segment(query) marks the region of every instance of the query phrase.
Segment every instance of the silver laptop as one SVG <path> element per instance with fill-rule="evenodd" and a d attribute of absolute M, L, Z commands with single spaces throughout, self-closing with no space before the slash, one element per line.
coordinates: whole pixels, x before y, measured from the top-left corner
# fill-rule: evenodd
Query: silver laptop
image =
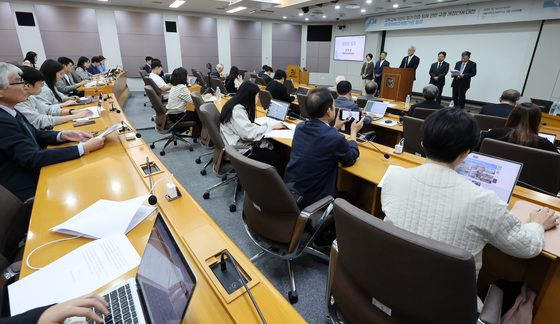
<path fill-rule="evenodd" d="M 182 253 L 162 216 L 158 214 L 139 266 L 136 278 L 127 281 L 102 294 L 105 299 L 109 304 L 109 317 L 97 312 L 104 319 L 104 323 L 181 323 L 185 314 L 196 284 L 196 278 Z M 93 320 L 87 323 L 95 323 Z"/>
<path fill-rule="evenodd" d="M 372 100 L 368 100 L 364 108 L 364 111 L 369 114 L 368 115 L 372 116 L 374 120 L 383 118 L 385 114 L 388 107 L 387 103 L 380 102 Z"/>
<path fill-rule="evenodd" d="M 508 203 L 521 172 L 523 164 L 517 162 L 478 153 L 471 153 L 455 170 L 477 186 L 494 191 L 503 202 Z"/>
<path fill-rule="evenodd" d="M 289 109 L 290 103 L 276 100 L 272 99 L 274 100 L 271 100 L 270 105 L 267 112 L 267 117 L 270 118 L 274 119 L 278 121 L 284 121 L 287 115 Z"/>
<path fill-rule="evenodd" d="M 309 89 L 304 87 L 298 87 L 296 94 L 301 95 L 308 95 Z"/>
<path fill-rule="evenodd" d="M 555 134 L 539 132 L 538 134 L 539 136 L 544 138 L 551 142 L 553 145 L 555 144 L 556 136 Z"/>

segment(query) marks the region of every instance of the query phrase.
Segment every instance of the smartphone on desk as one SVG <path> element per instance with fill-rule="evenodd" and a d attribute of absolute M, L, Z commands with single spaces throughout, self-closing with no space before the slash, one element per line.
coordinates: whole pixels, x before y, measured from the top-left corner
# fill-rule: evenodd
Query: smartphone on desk
<path fill-rule="evenodd" d="M 74 123 L 73 125 L 74 127 L 78 127 L 88 125 L 97 123 L 93 120 L 86 120 L 84 121 L 79 121 Z"/>

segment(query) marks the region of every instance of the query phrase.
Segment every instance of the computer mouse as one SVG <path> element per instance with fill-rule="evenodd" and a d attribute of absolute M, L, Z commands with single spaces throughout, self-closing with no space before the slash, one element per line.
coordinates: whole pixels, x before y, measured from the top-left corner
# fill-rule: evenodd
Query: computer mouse
<path fill-rule="evenodd" d="M 385 120 L 385 123 L 388 124 L 392 123 L 392 121 L 390 120 Z"/>

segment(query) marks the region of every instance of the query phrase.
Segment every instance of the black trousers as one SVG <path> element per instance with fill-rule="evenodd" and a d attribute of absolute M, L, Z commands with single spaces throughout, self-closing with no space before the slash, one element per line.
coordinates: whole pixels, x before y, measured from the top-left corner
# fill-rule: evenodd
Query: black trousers
<path fill-rule="evenodd" d="M 283 178 L 285 170 L 287 164 L 282 157 L 279 147 L 275 145 L 273 150 L 267 148 L 253 147 L 249 156 L 251 159 L 271 165 L 276 168 L 277 171 L 281 178 Z"/>
<path fill-rule="evenodd" d="M 197 127 L 193 127 L 192 136 L 194 138 L 196 138 L 200 136 L 200 132 L 202 127 L 201 122 L 196 112 L 192 111 L 186 111 L 183 113 L 173 114 L 169 114 L 168 117 L 171 122 L 174 123 L 180 120 L 183 118 L 182 121 L 193 121 L 197 123 Z"/>
<path fill-rule="evenodd" d="M 465 106 L 466 97 L 466 93 L 468 89 L 464 84 L 460 83 L 456 83 L 453 87 L 453 95 L 454 107 L 463 109 Z"/>
<path fill-rule="evenodd" d="M 435 85 L 438 89 L 439 91 L 438 95 L 436 99 L 436 102 L 439 104 L 441 104 L 441 100 L 442 96 L 443 88 L 445 84 L 444 83 L 434 82 L 433 80 L 429 83 Z"/>

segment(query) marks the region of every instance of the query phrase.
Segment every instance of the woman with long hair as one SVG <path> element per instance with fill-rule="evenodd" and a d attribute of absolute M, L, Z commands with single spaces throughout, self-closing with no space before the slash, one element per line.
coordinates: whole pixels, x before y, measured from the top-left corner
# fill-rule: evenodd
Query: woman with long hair
<path fill-rule="evenodd" d="M 268 139 L 264 139 L 264 135 L 273 129 L 281 129 L 285 127 L 280 122 L 273 125 L 268 124 L 260 125 L 255 123 L 256 108 L 257 96 L 260 90 L 256 84 L 250 81 L 245 81 L 240 85 L 236 94 L 223 106 L 220 117 L 220 132 L 226 145 L 244 145 L 251 148 L 247 152 L 250 158 L 272 165 L 273 165 L 282 177 L 285 168 L 285 164 L 282 160 L 280 153 L 275 148 L 272 142 Z"/>
<path fill-rule="evenodd" d="M 64 107 L 76 104 L 77 97 L 69 97 L 59 92 L 56 88 L 56 82 L 62 79 L 63 73 L 63 65 L 52 59 L 48 59 L 40 66 L 40 71 L 44 77 L 45 83 L 39 96 L 38 95 L 38 99 L 42 101 L 48 105 L 59 105 L 59 107 Z"/>
<path fill-rule="evenodd" d="M 232 66 L 230 70 L 229 74 L 226 78 L 224 84 L 225 82 L 225 87 L 228 93 L 236 93 L 238 90 L 239 84 L 236 85 L 236 79 L 238 83 L 239 82 L 238 78 L 239 74 L 239 70 L 236 66 Z"/>
<path fill-rule="evenodd" d="M 82 81 L 84 80 L 88 80 L 92 78 L 92 74 L 88 72 L 87 68 L 88 69 L 91 63 L 89 58 L 84 56 L 81 56 L 78 60 L 75 72 L 81 79 Z"/>
<path fill-rule="evenodd" d="M 24 59 L 22 63 L 23 66 L 27 66 L 31 67 L 36 68 L 37 58 L 38 54 L 32 51 L 28 51 L 30 52 L 27 52 Z"/>
<path fill-rule="evenodd" d="M 492 129 L 482 137 L 485 138 L 490 138 L 508 142 L 515 144 L 536 148 L 549 151 L 558 152 L 553 143 L 545 138 L 538 136 L 542 113 L 540 107 L 532 103 L 522 103 L 514 107 L 510 113 L 504 128 Z"/>

